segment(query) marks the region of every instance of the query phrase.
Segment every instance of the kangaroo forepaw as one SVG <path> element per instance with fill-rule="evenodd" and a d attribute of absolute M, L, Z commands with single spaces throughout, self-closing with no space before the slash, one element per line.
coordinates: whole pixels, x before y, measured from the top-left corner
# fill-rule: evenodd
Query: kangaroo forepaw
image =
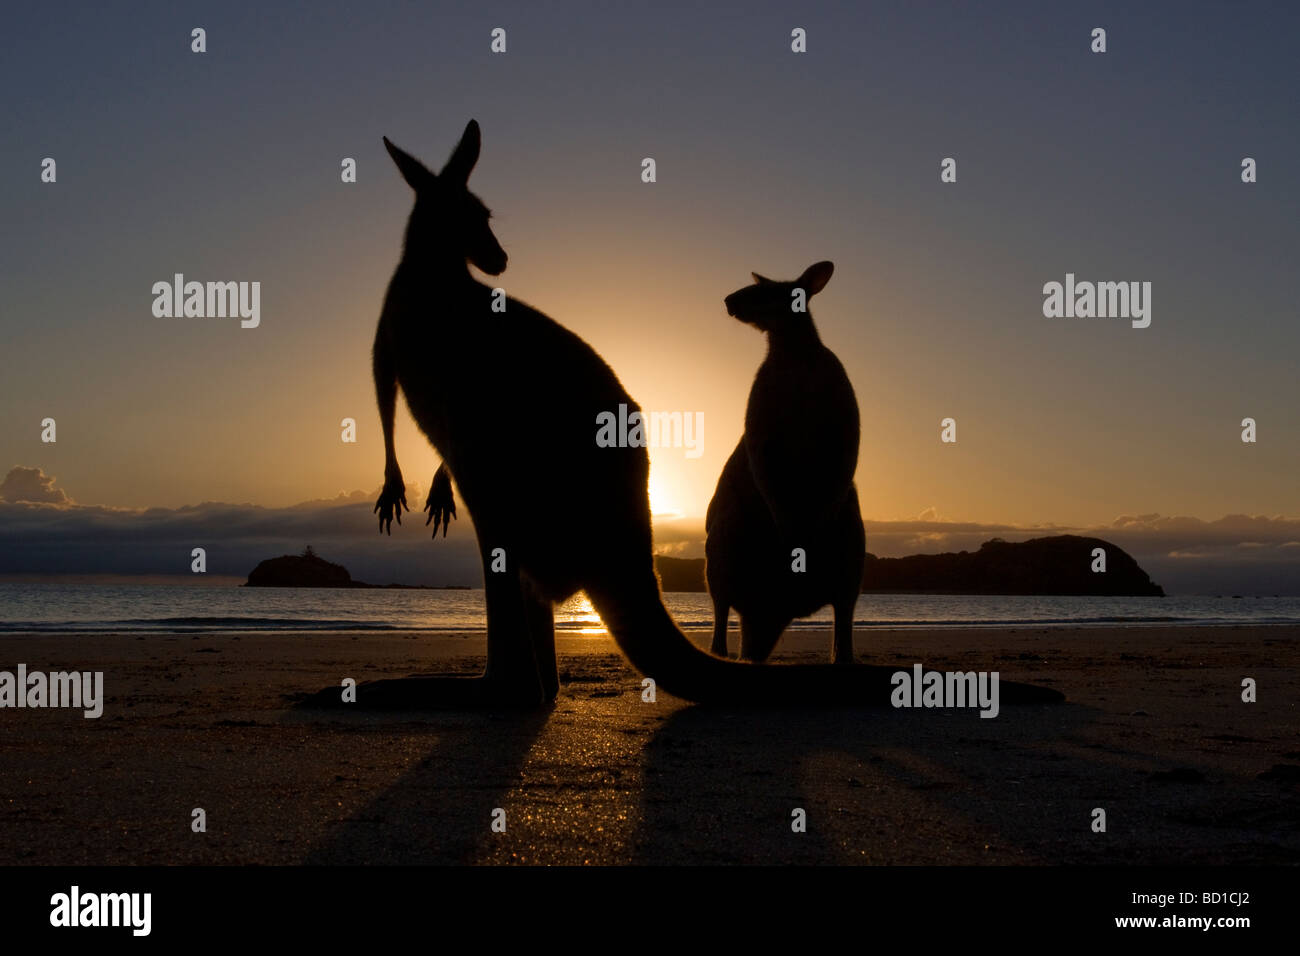
<path fill-rule="evenodd" d="M 393 478 L 387 478 L 373 511 L 379 515 L 379 530 L 382 535 L 386 531 L 391 536 L 391 527 L 394 515 L 399 525 L 401 524 L 401 513 L 403 509 L 409 510 L 406 501 L 404 484 L 400 476 Z"/>
<path fill-rule="evenodd" d="M 450 476 L 444 463 L 434 475 L 424 508 L 428 513 L 426 527 L 433 522 L 433 538 L 436 539 L 440 524 L 445 538 L 451 520 L 457 516 Z"/>

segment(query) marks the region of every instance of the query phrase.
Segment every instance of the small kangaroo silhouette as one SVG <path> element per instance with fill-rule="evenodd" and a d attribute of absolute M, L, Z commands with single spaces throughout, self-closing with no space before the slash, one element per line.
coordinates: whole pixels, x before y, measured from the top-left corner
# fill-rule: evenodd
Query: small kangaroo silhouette
<path fill-rule="evenodd" d="M 728 609 L 735 606 L 741 618 L 740 658 L 753 661 L 765 661 L 790 622 L 831 603 L 834 611 L 832 662 L 853 663 L 853 612 L 861 589 L 866 539 L 854 481 L 859 442 L 859 412 L 854 392 L 840 361 L 820 340 L 807 304 L 830 280 L 834 264 L 824 261 L 812 265 L 794 282 L 778 282 L 753 273 L 755 282 L 725 298 L 728 314 L 767 333 L 768 351 L 756 374 L 747 405 L 744 434 L 723 469 L 706 515 L 706 580 L 714 605 L 713 654 L 727 656 Z M 796 563 L 795 548 L 804 552 Z"/>
<path fill-rule="evenodd" d="M 447 163 L 438 175 L 385 138 L 385 146 L 415 195 L 402 253 L 384 300 L 373 349 L 373 370 L 385 444 L 385 482 L 376 506 L 383 530 L 408 506 L 392 437 L 398 386 L 415 420 L 438 451 L 474 522 L 484 571 L 487 620 L 487 667 L 482 677 L 429 676 L 377 681 L 358 687 L 357 702 L 366 707 L 538 706 L 555 698 L 559 688 L 552 605 L 583 589 L 630 663 L 670 694 L 693 701 L 770 704 L 786 702 L 886 704 L 894 668 L 766 665 L 724 660 L 699 649 L 676 627 L 662 602 L 653 560 L 646 449 L 598 447 L 596 440 L 598 416 L 624 405 L 639 410 L 606 362 L 578 336 L 516 298 L 507 298 L 505 312 L 492 311 L 493 290 L 471 276 L 469 264 L 494 277 L 504 271 L 508 259 L 489 226 L 490 212 L 466 185 L 480 152 L 480 127 L 472 119 Z M 429 516 L 449 517 L 450 479 L 443 478 L 430 491 Z M 337 705 L 337 688 L 319 693 L 313 703 Z M 1052 700 L 1061 696 L 1047 690 L 1032 700 Z"/>

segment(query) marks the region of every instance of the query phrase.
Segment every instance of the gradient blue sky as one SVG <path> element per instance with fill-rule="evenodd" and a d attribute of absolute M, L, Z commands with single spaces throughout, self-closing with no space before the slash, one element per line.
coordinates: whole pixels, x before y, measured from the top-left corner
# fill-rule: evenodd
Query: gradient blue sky
<path fill-rule="evenodd" d="M 706 448 L 699 460 L 666 449 L 653 455 L 655 507 L 698 517 L 737 437 L 762 338 L 725 315 L 720 302 L 755 270 L 786 279 L 823 257 L 838 267 L 812 313 L 857 388 L 863 423 L 859 487 L 864 517 L 1093 526 L 1123 515 L 1296 515 L 1300 448 L 1296 263 L 1300 246 L 1299 7 L 1291 4 L 547 4 L 52 4 L 6 10 L 0 76 L 7 91 L 0 169 L 1 467 L 42 467 L 80 502 L 124 509 L 224 501 L 276 506 L 379 486 L 383 464 L 367 354 L 411 199 L 379 142 L 382 134 L 439 166 L 471 115 L 484 127 L 483 157 L 470 183 L 496 212 L 495 228 L 512 259 L 502 284 L 590 340 L 646 408 L 704 411 Z M 1043 318 L 1041 286 L 1069 272 L 1083 278 L 1153 282 L 1153 324 Z M 262 281 L 262 324 L 152 317 L 150 285 L 179 271 L 189 278 Z M 438 459 L 404 416 L 398 446 L 409 482 L 425 485 Z M 939 419 L 958 419 L 958 445 L 939 444 Z M 341 417 L 361 423 L 358 445 L 339 443 Z M 358 159 L 359 183 L 339 183 L 341 157 Z M 59 420 L 58 445 L 38 441 L 43 417 Z M 1107 28 L 1109 53 L 1088 52 L 1092 27 Z M 1258 159 L 1259 183 L 1240 183 L 1241 157 Z M 1258 419 L 1260 443 L 1242 445 L 1239 421 Z M 489 31 L 507 28 L 509 53 L 489 53 Z M 42 157 L 57 158 L 59 183 L 39 183 Z M 808 30 L 808 54 L 789 52 L 791 27 Z M 639 182 L 641 157 L 656 157 L 659 182 Z M 939 183 L 939 161 L 957 158 L 958 183 Z M 208 53 L 190 53 L 191 27 L 207 29 Z"/>

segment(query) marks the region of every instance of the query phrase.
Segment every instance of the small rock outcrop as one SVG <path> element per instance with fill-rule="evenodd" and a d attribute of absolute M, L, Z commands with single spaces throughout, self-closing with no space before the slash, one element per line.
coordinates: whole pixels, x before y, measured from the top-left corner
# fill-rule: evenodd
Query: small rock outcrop
<path fill-rule="evenodd" d="M 314 587 L 347 588 L 365 585 L 352 581 L 350 574 L 343 566 L 322 559 L 309 547 L 300 555 L 287 555 L 262 561 L 250 572 L 246 585 L 254 587 Z"/>

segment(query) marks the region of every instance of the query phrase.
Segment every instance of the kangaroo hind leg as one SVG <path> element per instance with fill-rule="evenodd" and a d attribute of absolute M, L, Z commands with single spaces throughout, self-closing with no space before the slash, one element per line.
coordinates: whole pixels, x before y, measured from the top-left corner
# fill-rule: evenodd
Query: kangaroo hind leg
<path fill-rule="evenodd" d="M 728 657 L 727 635 L 729 612 L 730 608 L 728 602 L 719 596 L 715 596 L 713 600 L 713 610 L 714 618 L 711 651 L 715 656 Z"/>
<path fill-rule="evenodd" d="M 858 594 L 854 592 L 835 603 L 833 607 L 834 614 L 832 656 L 832 663 L 849 665 L 854 663 L 853 641 L 853 619 Z"/>
<path fill-rule="evenodd" d="M 526 598 L 519 571 L 511 567 L 508 550 L 494 559 L 491 549 L 483 548 L 488 627 L 487 644 L 487 671 L 481 676 L 417 676 L 367 682 L 356 687 L 355 703 L 344 703 L 338 686 L 325 688 L 298 704 L 310 708 L 355 707 L 362 710 L 450 710 L 498 707 L 536 707 L 554 699 L 557 680 L 549 603 L 531 593 Z M 543 658 L 549 660 L 549 677 L 540 673 L 537 647 Z M 541 623 L 544 610 L 546 627 Z"/>
<path fill-rule="evenodd" d="M 526 627 L 534 652 L 538 677 L 541 687 L 544 702 L 554 701 L 559 692 L 558 668 L 555 645 L 554 618 L 554 606 L 551 600 L 525 572 L 523 576 L 523 596 Z"/>
<path fill-rule="evenodd" d="M 544 691 L 532 629 L 540 625 L 540 611 L 529 583 L 529 593 L 525 594 L 525 582 L 509 548 L 484 546 L 483 555 L 487 625 L 487 664 L 485 677 L 499 696 L 521 705 L 537 705 L 548 699 Z M 551 644 L 551 661 L 554 668 L 553 630 Z"/>
<path fill-rule="evenodd" d="M 784 624 L 778 620 L 774 620 L 752 615 L 741 619 L 739 656 L 743 660 L 757 663 L 765 661 L 769 657 L 784 631 Z"/>

